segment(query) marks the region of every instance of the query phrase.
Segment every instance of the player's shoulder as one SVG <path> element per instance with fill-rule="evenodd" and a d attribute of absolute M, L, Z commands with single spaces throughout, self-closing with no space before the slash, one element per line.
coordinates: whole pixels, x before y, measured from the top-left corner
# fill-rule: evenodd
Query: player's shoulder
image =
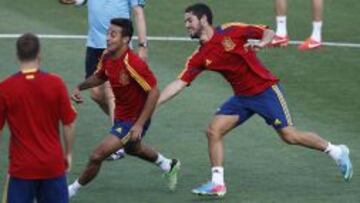
<path fill-rule="evenodd" d="M 135 53 L 130 49 L 129 49 L 124 58 L 124 61 L 126 65 L 141 67 L 145 66 L 146 67 L 148 66 L 146 62 L 142 59 Z"/>
<path fill-rule="evenodd" d="M 56 73 L 43 71 L 39 71 L 40 76 L 41 75 L 45 78 L 47 79 L 45 80 L 51 81 L 53 83 L 59 83 L 57 84 L 61 83 L 60 84 L 64 83 L 62 76 L 60 76 L 60 75 Z"/>
<path fill-rule="evenodd" d="M 18 78 L 20 78 L 18 77 L 22 75 L 20 74 L 22 73 L 19 72 L 15 73 L 11 75 L 5 76 L 4 78 L 0 78 L 0 85 L 3 87 L 8 85 L 12 83 Z"/>

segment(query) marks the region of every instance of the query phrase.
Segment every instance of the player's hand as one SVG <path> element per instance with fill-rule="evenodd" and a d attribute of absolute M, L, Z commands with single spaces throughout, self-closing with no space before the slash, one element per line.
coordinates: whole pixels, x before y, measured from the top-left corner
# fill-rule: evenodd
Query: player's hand
<path fill-rule="evenodd" d="M 79 104 L 84 102 L 83 101 L 83 100 L 80 94 L 80 91 L 78 87 L 76 87 L 73 91 L 71 95 L 71 99 L 75 102 Z"/>
<path fill-rule="evenodd" d="M 141 139 L 141 135 L 143 131 L 143 127 L 140 125 L 134 124 L 130 130 L 129 132 L 130 134 L 130 140 L 131 142 L 135 142 Z"/>
<path fill-rule="evenodd" d="M 146 47 L 138 47 L 138 54 L 140 58 L 146 62 L 148 62 L 148 53 L 147 53 L 148 51 Z"/>
<path fill-rule="evenodd" d="M 75 0 L 59 0 L 59 3 L 69 5 L 75 4 Z"/>
<path fill-rule="evenodd" d="M 246 52 L 250 50 L 253 51 L 257 52 L 258 51 L 259 51 L 266 46 L 264 44 L 260 42 L 260 43 L 249 42 L 245 44 L 244 47 L 244 48 Z"/>

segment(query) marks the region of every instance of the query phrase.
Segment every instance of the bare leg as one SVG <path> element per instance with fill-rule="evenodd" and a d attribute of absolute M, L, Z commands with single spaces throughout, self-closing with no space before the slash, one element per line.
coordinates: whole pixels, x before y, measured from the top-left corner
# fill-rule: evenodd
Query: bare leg
<path fill-rule="evenodd" d="M 222 115 L 216 115 L 211 122 L 208 127 L 206 133 L 207 133 L 209 156 L 211 164 L 211 166 L 223 166 L 223 138 L 225 135 L 227 133 L 236 126 L 237 121 L 238 122 L 239 118 L 238 116 Z"/>
<path fill-rule="evenodd" d="M 287 0 L 275 0 L 275 10 L 276 16 L 286 16 L 287 10 Z"/>
<path fill-rule="evenodd" d="M 328 145 L 328 141 L 325 140 L 318 135 L 312 132 L 306 132 L 297 130 L 295 127 L 289 126 L 282 129 L 278 129 L 277 131 L 279 135 L 283 140 L 284 141 L 289 144 L 300 145 L 308 148 L 315 149 L 320 151 L 324 151 Z"/>
<path fill-rule="evenodd" d="M 130 155 L 135 156 L 149 162 L 153 163 L 156 161 L 158 154 L 155 150 L 148 145 L 144 144 L 143 141 L 139 140 L 141 141 L 130 143 L 129 142 L 126 146 L 125 144 L 125 152 Z"/>
<path fill-rule="evenodd" d="M 322 21 L 323 15 L 323 0 L 312 0 L 312 7 L 313 21 Z"/>
<path fill-rule="evenodd" d="M 119 138 L 115 136 L 111 135 L 109 135 L 100 143 L 92 154 L 85 169 L 81 174 L 78 180 L 78 181 L 81 185 L 85 185 L 87 184 L 95 178 L 99 171 L 101 167 L 101 165 L 105 158 L 107 157 L 118 149 L 123 147 L 123 144 Z"/>

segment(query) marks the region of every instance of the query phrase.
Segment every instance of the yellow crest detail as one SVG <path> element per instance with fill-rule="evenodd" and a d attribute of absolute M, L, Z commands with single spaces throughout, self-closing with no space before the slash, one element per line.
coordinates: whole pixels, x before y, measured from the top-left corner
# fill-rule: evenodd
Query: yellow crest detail
<path fill-rule="evenodd" d="M 282 123 L 279 119 L 275 119 L 274 124 L 276 126 L 283 124 Z"/>
<path fill-rule="evenodd" d="M 121 134 L 122 130 L 122 128 L 116 128 L 116 131 Z"/>
<path fill-rule="evenodd" d="M 225 51 L 230 51 L 234 49 L 236 45 L 235 44 L 230 37 L 224 37 L 223 41 L 222 42 L 223 48 L 224 46 Z"/>
<path fill-rule="evenodd" d="M 206 66 L 208 66 L 213 62 L 211 60 L 207 59 L 205 60 Z"/>

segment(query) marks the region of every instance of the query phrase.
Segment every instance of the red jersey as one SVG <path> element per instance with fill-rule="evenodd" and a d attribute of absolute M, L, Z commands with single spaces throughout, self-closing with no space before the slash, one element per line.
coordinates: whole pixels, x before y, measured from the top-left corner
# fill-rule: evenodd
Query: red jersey
<path fill-rule="evenodd" d="M 214 35 L 209 41 L 200 45 L 200 46 L 189 58 L 182 73 L 177 77 L 185 82 L 190 84 L 202 71 L 207 70 L 215 71 L 221 74 L 231 85 L 235 95 L 240 95 L 251 96 L 260 93 L 269 87 L 278 82 L 277 78 L 269 72 L 265 66 L 260 61 L 257 57 L 255 52 L 251 50 L 245 50 L 243 46 L 247 43 L 248 39 L 261 39 L 266 28 L 265 26 L 248 25 L 239 23 L 229 23 L 215 29 L 214 30 Z"/>
<path fill-rule="evenodd" d="M 115 98 L 115 118 L 125 121 L 136 122 L 142 111 L 149 91 L 156 86 L 157 82 L 155 77 L 149 68 L 148 65 L 129 49 L 127 49 L 123 55 L 114 59 L 108 54 L 103 54 L 101 61 L 97 70 L 94 74 L 98 77 L 109 81 L 111 85 Z"/>
<path fill-rule="evenodd" d="M 14 177 L 29 179 L 44 179 L 57 177 L 64 174 L 66 168 L 64 155 L 59 134 L 59 124 L 60 120 L 64 124 L 70 124 L 75 120 L 76 114 L 74 108 L 72 108 L 66 87 L 61 78 L 52 74 L 46 73 L 36 69 L 16 73 L 0 83 L 0 129 L 2 129 L 6 120 L 11 133 L 9 152 L 9 174 Z"/>

